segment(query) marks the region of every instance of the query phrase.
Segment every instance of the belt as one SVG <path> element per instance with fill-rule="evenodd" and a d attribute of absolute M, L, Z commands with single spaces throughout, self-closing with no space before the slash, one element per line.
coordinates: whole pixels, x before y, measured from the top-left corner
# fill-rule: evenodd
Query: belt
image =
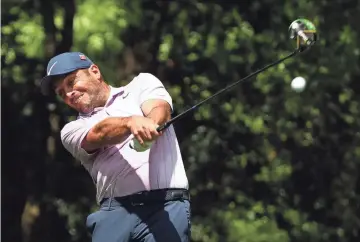
<path fill-rule="evenodd" d="M 147 191 L 143 191 L 133 194 L 121 197 L 114 197 L 114 199 L 118 202 L 123 205 L 130 205 L 134 206 L 138 205 L 142 205 L 150 203 L 154 203 L 171 201 L 184 200 L 190 200 L 190 195 L 188 190 L 186 189 L 182 189 L 170 188 L 168 189 L 162 189 Z M 109 199 L 110 198 L 105 198 L 101 200 L 100 205 Z"/>

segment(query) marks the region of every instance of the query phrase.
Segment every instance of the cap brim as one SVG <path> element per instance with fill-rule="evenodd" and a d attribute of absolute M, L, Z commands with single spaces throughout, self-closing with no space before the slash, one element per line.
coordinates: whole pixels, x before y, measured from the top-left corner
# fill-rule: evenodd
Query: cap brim
<path fill-rule="evenodd" d="M 41 93 L 46 96 L 48 96 L 52 94 L 52 88 L 53 80 L 53 76 L 46 76 L 42 78 L 40 84 Z"/>
<path fill-rule="evenodd" d="M 64 75 L 66 75 L 70 73 L 75 70 L 67 70 L 69 71 L 59 74 L 51 75 L 43 77 L 41 80 L 40 85 L 41 93 L 46 96 L 54 95 L 55 93 L 53 87 L 54 89 L 54 81 L 56 81 L 56 79 L 60 77 L 64 77 Z"/>
<path fill-rule="evenodd" d="M 53 87 L 53 83 L 56 78 L 56 77 L 60 77 L 71 73 L 79 69 L 88 68 L 87 66 L 82 66 L 84 67 L 74 68 L 68 69 L 62 73 L 58 73 L 53 75 L 49 75 L 42 78 L 40 83 L 41 93 L 46 96 L 53 95 L 54 93 Z"/>

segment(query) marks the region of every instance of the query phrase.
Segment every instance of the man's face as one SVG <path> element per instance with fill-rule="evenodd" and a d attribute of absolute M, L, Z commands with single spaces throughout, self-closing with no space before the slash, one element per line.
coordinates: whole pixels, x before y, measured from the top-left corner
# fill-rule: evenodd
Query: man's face
<path fill-rule="evenodd" d="M 65 103 L 79 112 L 83 113 L 87 113 L 92 112 L 94 108 L 98 105 L 101 91 L 100 84 L 100 73 L 97 67 L 94 65 L 87 69 L 83 69 L 75 71 L 69 74 L 65 78 L 58 80 L 55 84 L 55 90 L 56 94 L 62 98 Z"/>

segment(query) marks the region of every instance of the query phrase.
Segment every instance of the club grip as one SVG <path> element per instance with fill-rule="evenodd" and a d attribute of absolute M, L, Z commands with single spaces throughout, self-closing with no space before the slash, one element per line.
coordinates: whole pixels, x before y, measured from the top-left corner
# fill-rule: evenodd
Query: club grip
<path fill-rule="evenodd" d="M 151 145 L 151 143 L 146 144 L 145 147 L 142 147 L 135 138 L 130 141 L 129 146 L 132 149 L 134 149 L 141 152 L 147 150 Z M 169 127 L 171 123 L 169 122 L 167 122 L 163 124 L 157 128 L 157 132 L 160 132 L 164 130 L 168 127 Z"/>
<path fill-rule="evenodd" d="M 157 128 L 157 132 L 161 132 L 162 131 L 171 125 L 170 124 L 170 123 L 167 122 L 161 125 Z"/>

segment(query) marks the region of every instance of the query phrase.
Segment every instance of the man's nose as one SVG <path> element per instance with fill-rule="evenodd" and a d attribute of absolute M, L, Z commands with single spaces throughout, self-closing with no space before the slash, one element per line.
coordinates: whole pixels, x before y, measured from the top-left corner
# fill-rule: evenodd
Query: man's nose
<path fill-rule="evenodd" d="M 68 98 L 72 98 L 75 94 L 74 91 L 69 91 L 71 92 L 67 92 L 67 94 L 66 94 Z"/>

